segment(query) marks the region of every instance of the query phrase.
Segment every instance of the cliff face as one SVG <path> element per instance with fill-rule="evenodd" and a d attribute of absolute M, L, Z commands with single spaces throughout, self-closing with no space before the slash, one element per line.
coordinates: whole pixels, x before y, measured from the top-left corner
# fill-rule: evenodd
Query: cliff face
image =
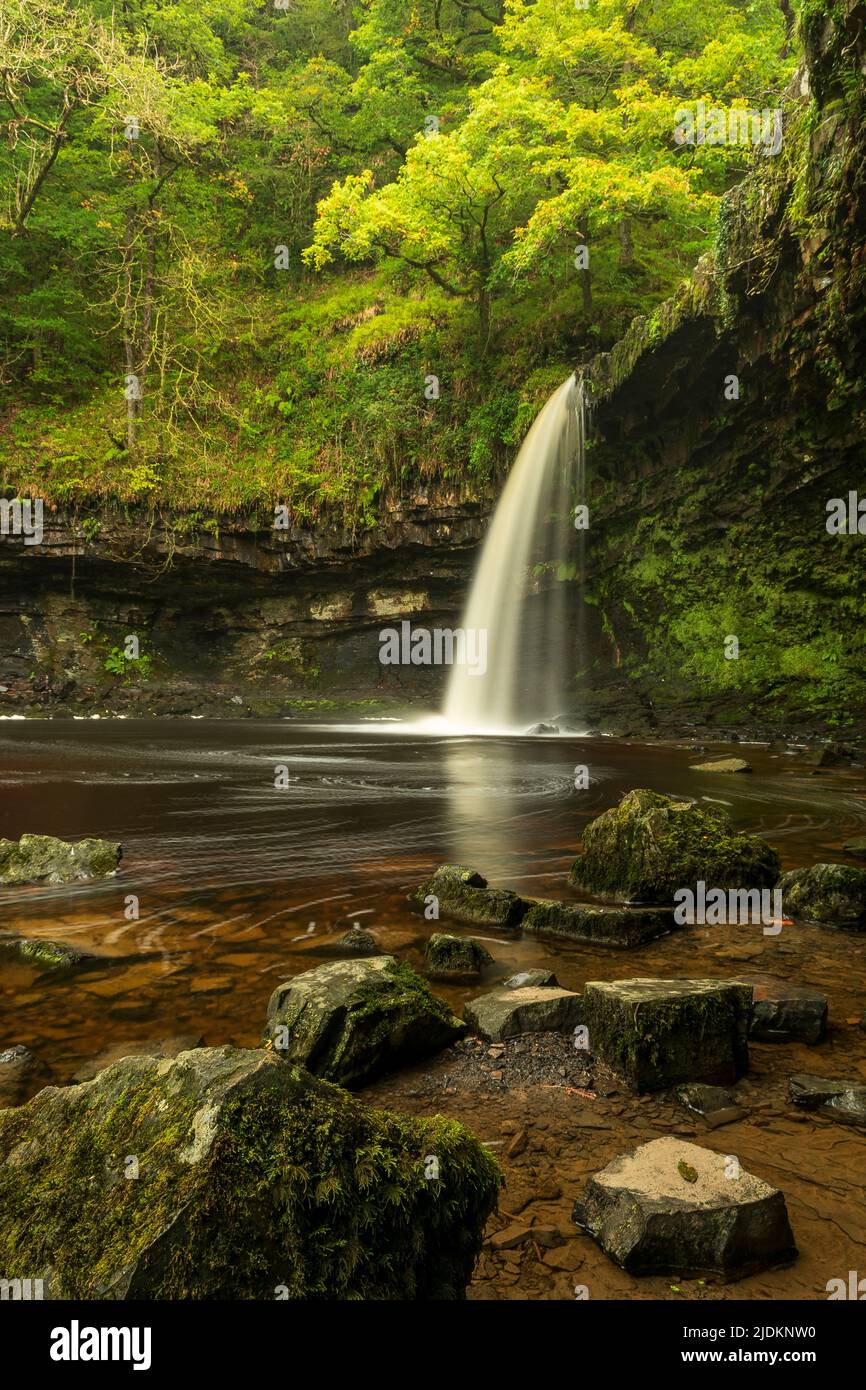
<path fill-rule="evenodd" d="M 0 546 L 0 709 L 8 713 L 153 712 L 163 714 L 274 714 L 321 699 L 379 701 L 387 705 L 437 697 L 442 672 L 438 669 L 386 667 L 379 664 L 379 631 L 406 619 L 431 625 L 457 623 L 472 559 L 490 503 L 464 503 L 442 494 L 422 495 L 390 508 L 373 529 L 356 534 L 333 527 L 276 529 L 271 518 L 206 520 L 104 511 L 96 522 L 46 512 L 43 544 L 34 547 L 6 536 Z M 129 635 L 138 637 L 138 661 L 122 656 Z"/>
<path fill-rule="evenodd" d="M 866 541 L 861 535 L 828 532 L 828 504 L 858 488 L 866 499 L 863 453 L 866 368 L 866 236 L 864 90 L 866 86 L 866 5 L 841 0 L 829 6 L 806 5 L 803 24 L 807 60 L 784 102 L 782 151 L 775 157 L 757 155 L 752 173 L 724 202 L 716 255 L 701 263 L 690 281 L 648 321 L 638 320 L 613 353 L 590 364 L 597 405 L 589 472 L 594 481 L 587 595 L 597 612 L 599 641 L 590 661 L 595 713 L 611 717 L 624 688 L 647 716 L 664 724 L 678 712 L 713 725 L 792 723 L 823 727 L 866 722 L 862 640 L 866 609 Z"/>
<path fill-rule="evenodd" d="M 866 542 L 861 535 L 828 531 L 828 504 L 866 487 L 863 454 L 866 372 L 866 123 L 866 5 L 860 0 L 807 1 L 802 19 L 807 61 L 783 104 L 783 142 L 777 156 L 756 155 L 754 171 L 724 202 L 717 250 L 650 320 L 637 320 L 615 350 L 584 368 L 595 392 L 594 433 L 588 456 L 590 524 L 587 548 L 588 649 L 573 701 L 590 721 L 619 732 L 745 726 L 866 727 L 862 637 L 866 616 Z M 0 539 L 0 711 L 140 710 L 161 713 L 279 713 L 289 701 L 435 699 L 442 688 L 443 669 L 381 667 L 377 632 L 404 619 L 427 626 L 456 624 L 467 589 L 471 565 L 493 499 L 429 494 L 387 507 L 375 528 L 354 535 L 332 527 L 275 531 L 270 518 L 254 521 L 105 513 L 96 519 L 49 515 L 41 547 Z M 117 658 L 130 634 L 139 639 L 139 662 Z"/>

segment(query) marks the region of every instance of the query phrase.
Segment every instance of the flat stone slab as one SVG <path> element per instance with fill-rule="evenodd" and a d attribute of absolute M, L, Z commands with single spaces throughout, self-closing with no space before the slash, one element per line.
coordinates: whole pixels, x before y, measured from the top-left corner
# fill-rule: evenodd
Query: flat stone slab
<path fill-rule="evenodd" d="M 554 973 L 549 970 L 537 968 L 514 974 L 503 982 L 500 988 L 504 990 L 510 990 L 531 987 L 557 986 L 558 982 Z"/>
<path fill-rule="evenodd" d="M 819 991 L 766 977 L 743 975 L 738 978 L 744 983 L 750 984 L 753 990 L 751 1019 L 749 1031 L 750 1039 L 763 1042 L 777 1042 L 800 1041 L 810 1045 L 818 1043 L 825 1036 L 828 1016 L 828 999 Z"/>
<path fill-rule="evenodd" d="M 703 1081 L 729 1085 L 748 1069 L 748 1033 L 751 1009 L 751 986 L 733 981 L 698 979 L 660 979 L 640 977 L 612 982 L 600 981 L 585 983 L 583 1022 L 587 1025 L 589 1050 L 613 1069 L 637 1092 L 664 1089 L 685 1081 Z"/>
<path fill-rule="evenodd" d="M 782 1192 L 743 1170 L 727 1156 L 668 1136 L 643 1145 L 614 1161 L 590 1179 L 582 1200 L 574 1203 L 573 1218 L 616 1264 L 634 1275 L 674 1274 L 681 1277 L 717 1276 L 730 1280 L 793 1261 L 797 1252 Z"/>
<path fill-rule="evenodd" d="M 744 1117 L 748 1113 L 738 1102 L 734 1092 L 721 1087 L 700 1083 L 690 1083 L 678 1089 L 677 1096 L 681 1104 L 692 1113 L 701 1116 L 712 1129 L 735 1121 Z"/>
<path fill-rule="evenodd" d="M 464 1019 L 473 1033 L 490 1042 L 499 1042 L 523 1033 L 571 1030 L 583 1021 L 582 995 L 554 986 L 525 986 L 514 989 L 499 988 L 468 1002 L 464 1009 Z"/>
<path fill-rule="evenodd" d="M 673 914 L 663 909 L 644 909 L 610 908 L 545 900 L 529 900 L 530 906 L 521 923 L 522 931 L 545 938 L 561 939 L 614 948 L 636 947 L 667 934 L 674 928 Z"/>
<path fill-rule="evenodd" d="M 782 875 L 777 886 L 782 890 L 785 913 L 792 917 L 857 932 L 866 931 L 866 869 L 832 862 L 790 871 Z"/>
<path fill-rule="evenodd" d="M 793 1104 L 799 1107 L 814 1111 L 838 1122 L 866 1128 L 866 1084 L 859 1080 L 831 1079 L 805 1074 L 791 1076 L 789 1083 L 789 1097 Z"/>
<path fill-rule="evenodd" d="M 488 888 L 486 879 L 473 869 L 458 865 L 440 865 L 429 879 L 410 895 L 410 901 L 416 908 L 424 910 L 426 916 L 434 906 L 437 920 L 439 915 L 470 925 L 516 931 L 526 911 L 527 903 L 513 891 Z"/>
<path fill-rule="evenodd" d="M 710 761 L 697 765 L 692 765 L 690 770 L 704 772 L 729 774 L 736 773 L 752 773 L 752 767 L 747 761 L 734 757 Z"/>

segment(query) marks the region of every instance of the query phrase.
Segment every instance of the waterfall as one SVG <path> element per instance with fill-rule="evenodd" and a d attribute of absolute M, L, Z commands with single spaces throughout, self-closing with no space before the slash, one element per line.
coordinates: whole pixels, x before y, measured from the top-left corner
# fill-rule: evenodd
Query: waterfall
<path fill-rule="evenodd" d="M 585 448 L 588 386 L 572 376 L 553 394 L 534 421 L 520 449 L 487 533 L 461 623 L 463 631 L 487 632 L 487 664 L 483 675 L 465 665 L 455 665 L 449 680 L 443 714 L 449 727 L 470 732 L 524 731 L 529 723 L 554 720 L 566 708 L 583 647 L 582 600 L 585 530 L 575 528 L 575 507 L 585 502 Z"/>

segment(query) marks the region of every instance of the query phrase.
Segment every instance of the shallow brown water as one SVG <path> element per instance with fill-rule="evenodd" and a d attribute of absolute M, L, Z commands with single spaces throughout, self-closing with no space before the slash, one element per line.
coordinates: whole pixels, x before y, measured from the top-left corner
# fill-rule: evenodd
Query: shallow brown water
<path fill-rule="evenodd" d="M 125 851 L 120 875 L 101 884 L 0 890 L 0 929 L 54 937 L 116 957 L 110 966 L 56 979 L 18 965 L 0 964 L 0 1047 L 23 1042 L 50 1063 L 57 1081 L 66 1081 L 108 1049 L 121 1053 L 187 1033 L 210 1043 L 258 1044 L 270 993 L 278 982 L 329 957 L 320 953 L 355 920 L 376 932 L 385 948 L 418 966 L 431 925 L 409 912 L 405 894 L 442 860 L 472 864 L 496 884 L 539 896 L 574 896 L 564 882 L 586 820 L 617 801 L 622 791 L 640 786 L 723 804 L 740 829 L 762 834 L 778 849 L 785 868 L 842 856 L 842 842 L 866 827 L 866 777 L 861 771 L 813 775 L 796 756 L 740 746 L 755 768 L 751 775 L 722 776 L 692 772 L 689 764 L 707 759 L 686 748 L 575 739 L 477 739 L 424 736 L 382 725 L 341 728 L 314 725 L 172 721 L 5 723 L 0 736 L 0 835 L 17 838 L 24 831 L 121 839 Z M 827 1280 L 866 1265 L 863 1193 L 866 1135 L 792 1113 L 784 1098 L 787 1075 L 799 1070 L 866 1077 L 866 1037 L 855 1025 L 866 1004 L 866 938 L 795 925 L 766 938 L 757 927 L 692 927 L 627 954 L 482 933 L 502 973 L 534 965 L 550 965 L 564 986 L 640 974 L 726 976 L 757 970 L 822 989 L 830 999 L 830 1034 L 819 1047 L 755 1045 L 746 1091 L 771 1108 L 700 1139 L 784 1188 L 803 1255 L 796 1266 L 720 1291 L 737 1297 L 822 1297 Z M 529 1122 L 538 1150 L 535 1172 L 552 1171 L 563 1195 L 532 1210 L 566 1225 L 584 1176 L 624 1150 L 684 1119 L 657 1101 L 577 1100 L 555 1086 L 526 1093 L 448 1094 L 446 1060 L 427 1069 L 431 1080 L 421 1096 L 410 1073 L 379 1083 L 370 1096 L 401 1108 L 459 1114 L 485 1139 L 503 1145 L 498 1126 Z M 573 1270 L 550 1268 L 541 1257 L 533 1267 L 498 1267 L 477 1285 L 478 1296 L 573 1297 Z M 637 1286 L 577 1235 L 560 1258 L 585 1261 L 592 1297 L 634 1296 Z M 657 1280 L 639 1283 L 644 1297 L 717 1296 L 691 1283 L 683 1296 Z M 574 766 L 587 764 L 593 783 L 585 793 L 574 790 Z M 478 988 L 442 988 L 457 1009 Z M 273 787 L 278 764 L 289 770 L 289 788 Z M 139 898 L 139 920 L 125 916 L 129 894 Z"/>

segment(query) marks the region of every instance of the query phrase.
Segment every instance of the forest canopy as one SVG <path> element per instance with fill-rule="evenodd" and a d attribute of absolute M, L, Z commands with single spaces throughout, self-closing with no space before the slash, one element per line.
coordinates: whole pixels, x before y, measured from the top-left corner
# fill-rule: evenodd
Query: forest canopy
<path fill-rule="evenodd" d="M 332 509 L 374 525 L 378 498 L 443 481 L 463 490 L 481 489 L 513 450 L 545 395 L 579 362 L 612 344 L 636 314 L 648 313 L 677 286 L 712 243 L 719 199 L 767 149 L 750 142 L 688 143 L 677 137 L 679 113 L 698 104 L 726 115 L 776 109 L 798 61 L 794 10 L 784 0 L 503 0 L 176 0 L 4 0 L 0 30 L 0 463 L 6 485 L 68 504 L 110 497 L 203 513 L 285 502 L 299 518 Z"/>

